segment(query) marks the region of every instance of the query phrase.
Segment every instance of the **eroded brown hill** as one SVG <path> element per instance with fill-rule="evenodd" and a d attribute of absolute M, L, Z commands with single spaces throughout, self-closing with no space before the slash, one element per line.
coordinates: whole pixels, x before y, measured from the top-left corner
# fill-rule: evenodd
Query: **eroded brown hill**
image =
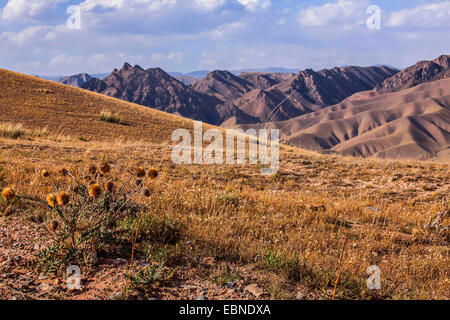
<path fill-rule="evenodd" d="M 440 80 L 450 77 L 450 55 L 443 55 L 431 61 L 421 61 L 414 65 L 403 70 L 392 77 L 384 81 L 377 86 L 376 89 L 379 93 L 385 93 L 392 92 L 412 87 L 425 82 Z"/>
<path fill-rule="evenodd" d="M 420 159 L 434 157 L 446 157 L 450 143 L 450 78 L 438 81 L 425 83 L 416 87 L 389 94 L 379 95 L 365 95 L 360 94 L 358 99 L 351 97 L 341 103 L 310 114 L 305 115 L 286 121 L 272 123 L 271 127 L 280 128 L 282 137 L 290 144 L 305 148 L 317 150 L 329 150 L 341 153 L 345 155 L 364 156 L 376 156 L 385 158 L 413 158 Z M 235 127 L 247 128 L 252 127 L 247 124 Z"/>

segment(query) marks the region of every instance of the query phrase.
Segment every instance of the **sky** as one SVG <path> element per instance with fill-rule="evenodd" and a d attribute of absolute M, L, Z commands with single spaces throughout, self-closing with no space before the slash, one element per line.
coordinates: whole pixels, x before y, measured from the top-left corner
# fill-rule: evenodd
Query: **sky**
<path fill-rule="evenodd" d="M 450 54 L 450 0 L 255 0 L 22 0 L 0 0 L 0 68 L 31 74 L 50 75 L 67 75 L 85 72 L 93 74 L 109 72 L 127 62 L 145 68 L 160 67 L 169 72 L 188 72 L 196 70 L 237 69 L 276 67 L 299 69 L 311 68 L 316 70 L 346 65 L 358 65 L 362 66 L 385 64 L 401 68 L 411 65 L 420 60 L 431 60 L 442 54 Z M 373 4 L 380 9 L 380 28 L 373 28 L 374 24 L 368 25 L 367 20 L 377 12 L 367 10 Z"/>

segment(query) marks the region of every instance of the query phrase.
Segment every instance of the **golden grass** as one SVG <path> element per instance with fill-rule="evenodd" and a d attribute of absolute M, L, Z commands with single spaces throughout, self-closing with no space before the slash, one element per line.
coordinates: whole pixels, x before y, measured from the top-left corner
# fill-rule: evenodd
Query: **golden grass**
<path fill-rule="evenodd" d="M 48 133 L 48 128 L 30 130 L 24 129 L 23 125 L 20 123 L 0 123 L 0 137 L 12 139 L 17 139 L 23 136 L 30 136 L 39 137 L 46 136 Z"/>
<path fill-rule="evenodd" d="M 57 143 L 45 140 L 28 142 L 26 150 L 11 139 L 9 149 L 1 152 L 1 166 L 7 173 L 3 183 L 31 196 L 41 196 L 51 185 L 39 176 L 44 167 L 66 167 L 75 172 L 85 171 L 91 160 L 109 159 L 115 172 L 131 167 L 157 167 L 161 174 L 149 185 L 152 191 L 149 198 L 143 197 L 139 200 L 150 205 L 149 216 L 165 218 L 183 226 L 183 239 L 194 246 L 182 252 L 186 257 L 213 256 L 220 260 L 246 265 L 250 265 L 281 278 L 281 282 L 306 285 L 320 297 L 331 298 L 341 249 L 346 238 L 347 242 L 343 256 L 336 298 L 369 298 L 374 295 L 365 288 L 366 268 L 373 264 L 379 265 L 382 271 L 383 288 L 376 297 L 394 299 L 449 299 L 449 251 L 448 240 L 424 228 L 438 211 L 442 210 L 442 201 L 449 191 L 449 164 L 437 162 L 387 161 L 307 155 L 299 153 L 282 153 L 280 174 L 270 177 L 261 177 L 256 166 L 173 166 L 169 157 L 170 147 L 144 143 L 139 144 L 118 142 L 107 146 L 98 142 L 86 143 Z M 266 284 L 275 294 L 283 296 L 277 288 Z M 423 185 L 433 186 L 432 191 L 424 190 Z M 368 184 L 374 186 L 369 189 L 362 187 Z M 30 158 L 42 160 L 35 163 Z"/>
<path fill-rule="evenodd" d="M 253 268 L 273 298 L 287 298 L 295 296 L 295 288 L 305 287 L 318 298 L 331 299 L 337 275 L 339 279 L 336 289 L 336 298 L 364 299 L 371 298 L 398 299 L 450 299 L 450 263 L 448 234 L 438 234 L 425 227 L 440 211 L 448 209 L 448 203 L 443 202 L 450 190 L 449 162 L 439 161 L 405 161 L 352 158 L 318 154 L 282 146 L 279 174 L 268 177 L 260 176 L 259 166 L 175 166 L 170 159 L 170 135 L 173 129 L 181 127 L 192 130 L 192 122 L 187 120 L 78 89 L 0 70 L 0 85 L 7 89 L 0 91 L 0 111 L 9 123 L 16 121 L 26 106 L 30 116 L 20 121 L 29 128 L 49 127 L 50 136 L 25 139 L 0 138 L 0 188 L 10 187 L 18 193 L 43 199 L 53 189 L 52 181 L 41 177 L 42 170 L 64 168 L 80 175 L 93 163 L 110 162 L 113 173 L 125 172 L 130 168 L 155 168 L 159 175 L 153 174 L 148 186 L 150 192 L 137 199 L 150 208 L 143 218 L 143 229 L 149 217 L 181 226 L 175 251 L 189 261 L 213 256 L 219 261 Z M 367 267 L 374 264 L 382 269 L 382 291 L 369 292 L 365 284 Z M 129 125 L 117 130 L 114 124 L 100 121 L 98 116 L 103 109 L 113 112 Z M 208 277 L 221 281 L 229 276 L 222 270 L 211 270 Z M 146 230 L 156 237 L 168 237 L 152 228 Z M 76 137 L 85 137 L 89 142 L 81 141 Z M 67 139 L 53 139 L 56 134 Z M 11 106 L 7 113 L 1 108 Z M 21 210 L 33 211 L 32 207 Z"/>

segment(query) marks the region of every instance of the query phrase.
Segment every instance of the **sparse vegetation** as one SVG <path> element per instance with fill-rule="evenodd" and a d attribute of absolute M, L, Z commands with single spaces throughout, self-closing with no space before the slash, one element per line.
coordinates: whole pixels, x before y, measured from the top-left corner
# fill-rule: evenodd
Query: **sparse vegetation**
<path fill-rule="evenodd" d="M 258 166 L 175 166 L 171 160 L 170 135 L 174 128 L 191 128 L 192 124 L 186 120 L 72 88 L 49 84 L 53 94 L 36 94 L 40 81 L 20 76 L 15 80 L 26 91 L 19 97 L 9 96 L 10 89 L 3 92 L 2 102 L 12 107 L 2 113 L 8 123 L 18 119 L 26 107 L 29 115 L 22 123 L 30 130 L 49 127 L 49 136 L 37 136 L 30 140 L 25 133 L 14 140 L 2 135 L 0 153 L 0 191 L 9 188 L 15 193 L 0 197 L 0 212 L 9 214 L 0 217 L 0 257 L 13 257 L 11 263 L 1 260 L 0 272 L 9 274 L 29 272 L 32 265 L 41 270 L 56 271 L 50 278 L 64 284 L 65 274 L 62 266 L 77 260 L 83 267 L 83 278 L 90 281 L 83 292 L 69 292 L 63 287 L 39 298 L 107 298 L 119 288 L 132 287 L 129 298 L 135 298 L 141 293 L 157 294 L 168 299 L 197 299 L 198 291 L 179 289 L 185 285 L 207 285 L 220 292 L 216 297 L 238 299 L 242 293 L 242 284 L 258 283 L 274 298 L 293 298 L 299 290 L 309 299 L 330 299 L 339 273 L 336 299 L 450 299 L 449 235 L 444 229 L 449 225 L 449 203 L 444 201 L 450 190 L 449 162 L 439 161 L 402 161 L 348 158 L 334 155 L 322 155 L 282 146 L 279 173 L 271 177 L 261 176 Z M 382 290 L 375 293 L 368 290 L 365 284 L 367 266 L 377 264 L 382 270 Z M 111 109 L 132 125 L 110 131 L 110 125 L 97 120 L 102 108 Z M 125 197 L 110 197 L 131 177 L 128 190 L 139 190 L 126 205 L 127 210 L 113 210 Z M 5 297 L 16 297 L 18 282 L 4 278 L 5 287 L 0 289 Z M 227 293 L 226 282 L 238 282 L 235 293 Z M 36 298 L 35 291 L 24 290 L 22 298 Z M 89 195 L 89 187 L 96 184 L 100 189 L 100 195 L 94 188 Z M 51 106 L 52 120 L 48 120 L 48 110 L 42 106 Z M 0 78 L 0 84 L 9 87 L 11 82 Z M 70 136 L 70 139 L 53 139 L 54 135 Z M 97 255 L 98 265 L 93 264 L 93 248 Z M 33 272 L 33 280 L 38 281 L 39 273 Z M 112 168 L 102 166 L 107 159 Z M 134 264 L 129 262 L 133 248 Z M 86 137 L 86 141 L 80 141 L 75 137 Z M 91 162 L 97 165 L 89 171 Z M 114 219 L 105 214 L 113 212 Z"/>
<path fill-rule="evenodd" d="M 12 139 L 17 139 L 21 137 L 26 135 L 29 136 L 38 137 L 42 137 L 47 136 L 47 128 L 31 130 L 24 129 L 23 125 L 21 124 L 4 123 L 0 123 L 0 137 Z"/>
<path fill-rule="evenodd" d="M 109 123 L 120 124 L 122 123 L 121 119 L 117 115 L 112 112 L 108 110 L 103 110 L 100 115 L 100 121 L 108 122 Z"/>
<path fill-rule="evenodd" d="M 37 223 L 37 228 L 41 231 L 43 236 L 51 240 L 51 245 L 41 250 L 38 255 L 37 267 L 46 273 L 55 272 L 61 267 L 71 263 L 80 264 L 91 263 L 97 255 L 97 250 L 104 249 L 109 241 L 114 241 L 121 232 L 119 225 L 123 219 L 136 219 L 137 213 L 145 211 L 144 207 L 137 204 L 134 199 L 142 193 L 142 184 L 134 185 L 135 176 L 133 172 L 123 181 L 117 180 L 117 187 L 110 181 L 114 178 L 110 174 L 111 166 L 105 161 L 98 170 L 96 166 L 91 166 L 83 178 L 88 183 L 84 183 L 67 169 L 62 168 L 57 176 L 51 175 L 49 171 L 45 169 L 41 171 L 40 178 L 51 180 L 55 187 L 55 193 L 46 196 L 46 205 L 48 209 L 46 213 L 42 218 L 39 210 L 35 210 L 40 216 L 39 220 L 32 212 L 30 220 Z M 45 202 L 25 196 L 17 196 L 21 201 L 36 206 L 45 206 Z M 13 190 L 5 188 L 2 193 L 5 200 L 9 202 L 16 196 Z"/>

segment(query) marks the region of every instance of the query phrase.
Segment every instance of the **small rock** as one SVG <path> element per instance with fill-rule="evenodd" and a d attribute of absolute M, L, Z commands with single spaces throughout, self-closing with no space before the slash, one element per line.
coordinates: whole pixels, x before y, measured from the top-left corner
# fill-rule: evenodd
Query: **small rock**
<path fill-rule="evenodd" d="M 121 293 L 116 293 L 114 294 L 113 294 L 109 296 L 109 300 L 123 300 L 123 294 Z"/>
<path fill-rule="evenodd" d="M 264 290 L 257 284 L 250 284 L 244 288 L 244 291 L 246 291 L 250 293 L 257 298 L 262 297 L 260 296 L 264 295 Z"/>
<path fill-rule="evenodd" d="M 302 293 L 298 293 L 296 296 L 296 300 L 306 300 L 306 295 Z"/>
<path fill-rule="evenodd" d="M 231 289 L 235 288 L 237 284 L 236 282 L 229 282 L 226 284 L 226 288 Z"/>
<path fill-rule="evenodd" d="M 35 251 L 39 251 L 40 249 L 40 245 L 36 243 L 35 245 L 34 243 L 34 247 L 33 247 Z"/>
<path fill-rule="evenodd" d="M 50 285 L 44 282 L 40 284 L 38 288 L 41 291 L 46 292 L 51 290 L 53 288 Z"/>
<path fill-rule="evenodd" d="M 366 210 L 369 210 L 375 212 L 381 211 L 379 209 L 371 206 L 367 207 L 366 206 Z"/>
<path fill-rule="evenodd" d="M 206 296 L 207 292 L 207 290 L 205 289 L 203 290 L 202 291 L 202 292 L 196 300 L 202 301 L 200 300 L 207 300 Z"/>
<path fill-rule="evenodd" d="M 202 294 L 204 293 L 200 294 L 198 298 L 195 300 L 201 301 L 206 300 L 206 298 L 204 294 Z"/>

